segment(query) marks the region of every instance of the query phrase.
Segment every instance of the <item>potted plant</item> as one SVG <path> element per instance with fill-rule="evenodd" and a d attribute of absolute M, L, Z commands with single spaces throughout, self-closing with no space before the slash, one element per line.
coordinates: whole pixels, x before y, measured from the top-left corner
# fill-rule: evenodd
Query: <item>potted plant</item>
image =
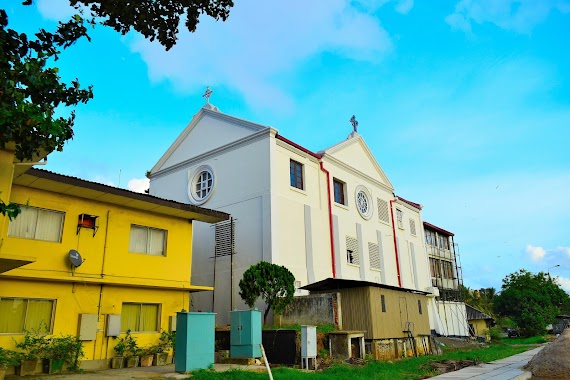
<path fill-rule="evenodd" d="M 46 348 L 46 356 L 43 361 L 43 371 L 48 374 L 61 373 L 63 369 L 64 364 L 68 363 L 68 369 L 73 370 L 79 370 L 79 359 L 83 356 L 82 343 L 78 338 L 70 335 L 60 335 L 62 336 L 50 338 L 49 342 Z"/>
<path fill-rule="evenodd" d="M 24 339 L 20 342 L 16 342 L 16 347 L 24 351 L 24 352 L 19 355 L 20 359 L 20 363 L 16 368 L 16 374 L 22 376 L 31 375 L 35 373 L 41 358 L 45 355 L 47 346 L 49 345 L 49 340 L 44 333 L 36 333 L 25 331 Z"/>
<path fill-rule="evenodd" d="M 152 366 L 154 355 L 156 351 L 156 346 L 148 346 L 140 349 L 138 353 L 140 357 L 140 366 L 143 367 L 148 367 Z"/>
<path fill-rule="evenodd" d="M 173 346 L 174 336 L 174 332 L 167 332 L 162 330 L 160 335 L 159 342 L 155 347 L 155 353 L 154 358 L 153 365 L 157 366 L 166 365 L 168 358 L 168 352 Z"/>
<path fill-rule="evenodd" d="M 7 368 L 13 366 L 17 366 L 20 364 L 19 353 L 10 350 L 4 349 L 0 346 L 0 380 L 4 380 Z"/>
<path fill-rule="evenodd" d="M 136 367 L 138 364 L 138 358 L 137 354 L 138 350 L 138 346 L 135 339 L 132 336 L 130 330 L 127 330 L 126 335 L 119 338 L 114 348 L 115 356 L 112 360 L 111 368 L 122 368 L 126 360 L 127 368 L 132 367 Z"/>

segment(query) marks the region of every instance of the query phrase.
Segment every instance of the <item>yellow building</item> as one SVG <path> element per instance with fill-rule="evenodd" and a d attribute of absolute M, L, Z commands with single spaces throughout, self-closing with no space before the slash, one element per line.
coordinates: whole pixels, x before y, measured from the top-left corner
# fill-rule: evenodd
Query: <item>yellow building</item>
<path fill-rule="evenodd" d="M 21 204 L 22 213 L 11 222 L 5 216 L 0 223 L 0 347 L 14 349 L 15 342 L 22 339 L 24 330 L 33 330 L 45 326 L 51 334 L 81 335 L 85 354 L 83 367 L 107 367 L 114 352 L 113 322 L 122 334 L 129 328 L 141 346 L 157 342 L 161 330 L 169 330 L 170 319 L 177 311 L 190 309 L 190 293 L 213 288 L 191 284 L 192 238 L 192 220 L 213 223 L 228 219 L 228 214 L 87 181 L 21 165 L 13 165 L 13 153 L 0 149 L 0 187 L 2 200 Z"/>
<path fill-rule="evenodd" d="M 495 325 L 495 321 L 490 315 L 486 314 L 479 310 L 469 305 L 466 305 L 467 317 L 468 322 L 471 336 L 482 336 L 486 338 L 486 340 L 490 340 L 489 329 Z"/>

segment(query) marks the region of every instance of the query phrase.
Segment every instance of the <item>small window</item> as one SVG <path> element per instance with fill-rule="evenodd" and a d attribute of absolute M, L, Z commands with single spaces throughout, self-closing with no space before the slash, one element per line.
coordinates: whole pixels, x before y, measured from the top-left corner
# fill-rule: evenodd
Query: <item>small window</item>
<path fill-rule="evenodd" d="M 397 219 L 397 224 L 399 228 L 403 229 L 403 214 L 401 210 L 400 209 L 396 209 Z"/>
<path fill-rule="evenodd" d="M 14 219 L 10 222 L 8 236 L 30 239 L 54 242 L 61 242 L 63 222 L 65 213 L 61 212 L 21 205 L 21 213 Z"/>
<path fill-rule="evenodd" d="M 130 239 L 129 252 L 145 254 L 157 256 L 165 256 L 166 230 L 159 229 L 136 225 L 131 225 Z"/>
<path fill-rule="evenodd" d="M 435 232 L 430 230 L 426 230 L 425 232 L 426 238 L 426 243 L 431 246 L 435 246 L 437 245 L 436 241 L 436 237 Z"/>
<path fill-rule="evenodd" d="M 299 289 L 301 286 L 301 282 L 299 281 L 295 281 L 294 284 L 295 289 L 295 293 L 299 294 L 301 293 L 301 289 Z"/>
<path fill-rule="evenodd" d="M 290 160 L 290 184 L 291 186 L 302 190 L 304 189 L 303 172 L 303 165 L 300 163 L 293 160 Z"/>
<path fill-rule="evenodd" d="M 53 300 L 16 298 L 0 298 L 0 333 L 8 333 L 19 334 L 28 331 L 34 331 L 52 333 L 52 325 L 55 301 Z"/>
<path fill-rule="evenodd" d="M 196 205 L 201 205 L 208 201 L 208 200 L 213 194 L 215 186 L 215 177 L 214 170 L 208 165 L 202 165 L 195 170 L 191 175 L 189 172 L 188 195 L 191 202 Z"/>
<path fill-rule="evenodd" d="M 416 234 L 416 230 L 415 221 L 413 219 L 409 219 L 410 229 L 410 233 L 415 236 Z"/>
<path fill-rule="evenodd" d="M 422 313 L 422 305 L 421 300 L 418 300 L 418 309 L 420 316 Z"/>
<path fill-rule="evenodd" d="M 121 331 L 125 332 L 129 330 L 133 332 L 154 332 L 158 331 L 159 323 L 159 318 L 160 304 L 130 303 L 122 303 L 121 320 Z"/>
<path fill-rule="evenodd" d="M 357 239 L 347 236 L 346 238 L 347 264 L 360 265 L 358 243 Z"/>
<path fill-rule="evenodd" d="M 339 204 L 346 205 L 345 188 L 345 183 L 335 178 L 334 180 L 333 178 L 334 196 L 334 201 Z"/>
<path fill-rule="evenodd" d="M 438 235 L 439 245 L 440 248 L 443 249 L 449 250 L 449 237 L 441 235 Z"/>
<path fill-rule="evenodd" d="M 384 295 L 381 295 L 381 308 L 382 312 L 386 312 L 386 308 L 385 297 Z"/>

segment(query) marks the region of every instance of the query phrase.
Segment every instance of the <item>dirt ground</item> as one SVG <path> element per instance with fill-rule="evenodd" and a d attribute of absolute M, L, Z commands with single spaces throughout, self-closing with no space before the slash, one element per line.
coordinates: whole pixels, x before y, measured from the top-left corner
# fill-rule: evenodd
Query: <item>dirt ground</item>
<path fill-rule="evenodd" d="M 469 348 L 480 347 L 482 344 L 475 341 L 467 338 L 457 338 L 441 337 L 437 337 L 434 339 L 438 342 L 443 343 L 446 347 L 459 348 L 463 349 L 464 348 Z"/>

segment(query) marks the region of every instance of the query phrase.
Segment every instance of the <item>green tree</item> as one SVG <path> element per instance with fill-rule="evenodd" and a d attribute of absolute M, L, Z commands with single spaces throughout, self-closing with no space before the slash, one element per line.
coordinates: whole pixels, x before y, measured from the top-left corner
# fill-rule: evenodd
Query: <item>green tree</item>
<path fill-rule="evenodd" d="M 285 307 L 291 303 L 293 299 L 295 290 L 294 283 L 295 279 L 292 273 L 285 267 L 263 261 L 253 265 L 245 271 L 243 277 L 239 283 L 241 297 L 250 308 L 253 308 L 258 298 L 261 297 L 267 305 L 264 315 L 264 323 L 266 322 L 269 310 L 273 310 L 275 314 L 280 314 L 284 311 Z"/>
<path fill-rule="evenodd" d="M 68 21 L 59 23 L 54 33 L 41 28 L 33 38 L 8 28 L 8 17 L 4 9 L 0 9 L 0 101 L 0 150 L 13 143 L 17 160 L 32 160 L 42 153 L 48 153 L 54 150 L 61 151 L 65 142 L 73 137 L 74 111 L 64 116 L 56 116 L 56 108 L 60 115 L 65 113 L 64 107 L 73 107 L 80 103 L 86 103 L 93 98 L 92 86 L 81 88 L 78 79 L 73 80 L 69 85 L 62 82 L 57 67 L 49 67 L 57 60 L 60 53 L 83 37 L 88 39 L 87 26 L 96 24 L 95 20 L 124 34 L 133 29 L 152 41 L 156 39 L 168 50 L 176 43 L 181 16 L 185 18 L 186 29 L 195 32 L 201 13 L 225 21 L 233 4 L 233 0 L 162 0 L 126 2 L 122 0 L 68 0 L 79 12 Z M 21 209 L 15 204 L 6 204 L 0 199 L 0 213 L 11 218 L 16 217 Z M 24 0 L 23 5 L 31 5 L 33 0 Z"/>
<path fill-rule="evenodd" d="M 554 321 L 555 316 L 570 309 L 570 296 L 560 287 L 558 283 L 545 273 L 532 274 L 528 271 L 522 269 L 517 272 L 510 274 L 503 279 L 502 290 L 494 299 L 495 310 L 500 316 L 512 318 L 525 335 L 531 336 L 544 334 L 546 326 Z"/>

